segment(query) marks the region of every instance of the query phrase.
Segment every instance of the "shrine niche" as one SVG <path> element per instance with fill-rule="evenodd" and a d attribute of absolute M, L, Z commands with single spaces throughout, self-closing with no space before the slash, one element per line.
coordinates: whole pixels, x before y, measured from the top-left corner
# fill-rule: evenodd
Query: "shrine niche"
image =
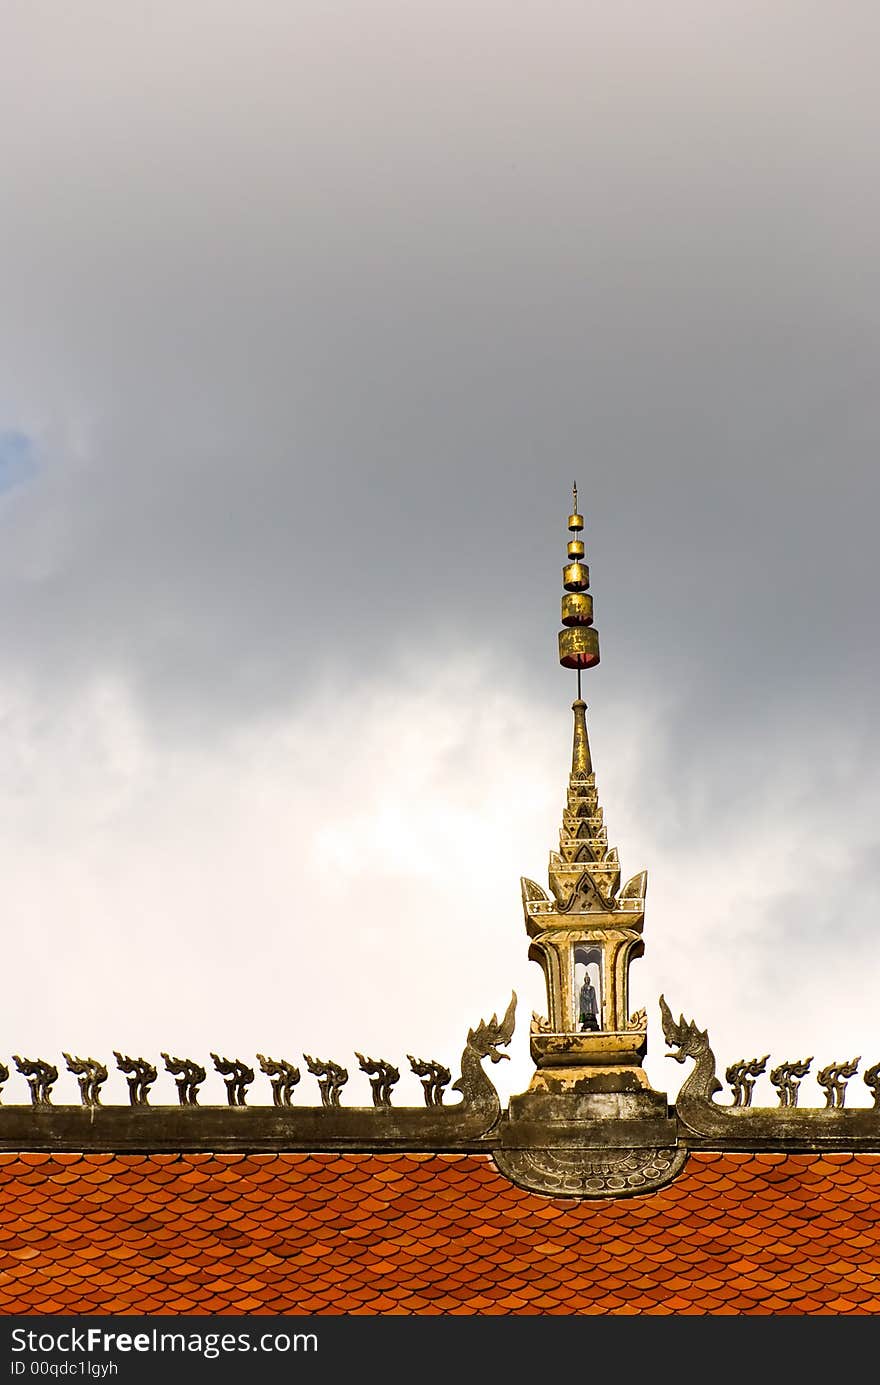
<path fill-rule="evenodd" d="M 604 1028 L 602 1002 L 601 951 L 595 947 L 586 947 L 576 944 L 574 948 L 573 969 L 574 982 L 571 1003 L 573 1014 L 573 1028 L 577 1031 L 599 1032 Z"/>

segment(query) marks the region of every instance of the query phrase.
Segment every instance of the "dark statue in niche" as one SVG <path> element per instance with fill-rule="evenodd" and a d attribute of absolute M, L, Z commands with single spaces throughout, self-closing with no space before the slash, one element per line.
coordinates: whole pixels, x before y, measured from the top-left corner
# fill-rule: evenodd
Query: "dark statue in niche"
<path fill-rule="evenodd" d="M 579 996 L 579 1005 L 580 1027 L 581 1031 L 599 1031 L 600 1027 L 598 1019 L 598 1004 L 596 990 L 587 973 L 581 986 Z"/>

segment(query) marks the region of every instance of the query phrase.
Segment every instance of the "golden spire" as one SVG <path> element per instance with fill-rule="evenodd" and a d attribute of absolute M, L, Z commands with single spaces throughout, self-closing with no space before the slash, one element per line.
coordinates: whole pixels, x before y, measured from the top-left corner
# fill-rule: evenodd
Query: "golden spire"
<path fill-rule="evenodd" d="M 548 874 L 549 894 L 533 880 L 523 880 L 523 906 L 530 943 L 529 954 L 544 970 L 548 1000 L 547 1018 L 534 1017 L 530 1048 L 537 1067 L 527 1095 L 510 1100 L 511 1128 L 517 1119 L 557 1121 L 567 1106 L 573 1122 L 602 1119 L 605 1109 L 638 1120 L 649 1119 L 661 1125 L 667 1120 L 665 1095 L 652 1092 L 641 1063 L 647 1046 L 647 1022 L 644 1010 L 630 1011 L 629 972 L 631 962 L 642 954 L 646 877 L 643 871 L 622 886 L 618 850 L 610 846 L 591 761 L 584 702 L 579 693 L 575 701 L 572 763 L 557 850 L 551 851 Z M 569 520 L 568 561 L 563 571 L 562 628 L 559 635 L 560 664 L 579 672 L 599 663 L 599 639 L 592 625 L 593 614 L 582 537 L 585 522 L 578 508 L 576 485 Z"/>
<path fill-rule="evenodd" d="M 586 724 L 586 703 L 579 698 L 571 705 L 574 712 L 574 731 L 571 772 L 572 776 L 581 774 L 586 775 L 592 774 L 593 770 Z"/>
<path fill-rule="evenodd" d="M 585 543 L 578 537 L 584 529 L 583 516 L 578 512 L 577 482 L 572 489 L 573 506 L 568 521 L 568 530 L 573 536 L 567 544 L 568 563 L 563 567 L 563 583 L 566 593 L 562 598 L 561 617 L 565 628 L 558 635 L 559 659 L 562 667 L 577 669 L 577 699 L 572 705 L 574 713 L 574 735 L 571 774 L 591 774 L 592 767 L 585 715 L 587 705 L 581 698 L 581 670 L 593 667 L 600 661 L 598 634 L 593 628 L 593 601 L 587 590 L 589 586 L 589 569 L 583 561 Z"/>

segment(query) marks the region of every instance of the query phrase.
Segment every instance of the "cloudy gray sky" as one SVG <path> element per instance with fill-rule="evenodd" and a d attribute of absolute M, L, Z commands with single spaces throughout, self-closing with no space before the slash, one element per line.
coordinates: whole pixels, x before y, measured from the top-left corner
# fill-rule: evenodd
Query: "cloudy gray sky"
<path fill-rule="evenodd" d="M 572 3 L 176 0 L 172 3 L 5 1 L 0 99 L 0 843 L 6 987 L 2 1051 L 225 1050 L 457 1056 L 467 1027 L 519 990 L 520 1023 L 505 1089 L 525 1085 L 527 1012 L 542 1005 L 541 975 L 527 962 L 517 877 L 543 878 L 564 795 L 572 685 L 554 656 L 569 486 L 580 481 L 603 661 L 587 682 L 599 786 L 626 875 L 649 868 L 648 952 L 633 972 L 635 1001 L 650 1007 L 653 1080 L 674 1091 L 682 1071 L 665 1061 L 655 1013 L 658 992 L 709 1027 L 719 1055 L 880 1059 L 876 548 L 878 485 L 878 9 L 873 3 Z"/>

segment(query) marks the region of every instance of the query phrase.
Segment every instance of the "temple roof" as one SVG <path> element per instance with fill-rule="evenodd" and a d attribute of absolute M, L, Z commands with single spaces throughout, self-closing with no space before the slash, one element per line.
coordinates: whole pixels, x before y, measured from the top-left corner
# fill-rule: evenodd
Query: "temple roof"
<path fill-rule="evenodd" d="M 522 1190 L 500 1175 L 488 1155 L 298 1153 L 261 1155 L 0 1154 L 0 1312 L 7 1314 L 637 1314 L 867 1314 L 880 1310 L 880 1155 L 843 1153 L 790 1155 L 694 1152 L 677 1181 L 647 1196 L 613 1200 L 551 1198 Z"/>

